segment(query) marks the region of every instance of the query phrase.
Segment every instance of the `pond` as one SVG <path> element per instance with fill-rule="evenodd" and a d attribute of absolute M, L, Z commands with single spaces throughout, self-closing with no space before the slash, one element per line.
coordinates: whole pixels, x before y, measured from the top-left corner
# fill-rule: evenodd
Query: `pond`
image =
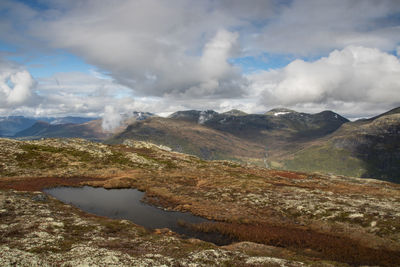
<path fill-rule="evenodd" d="M 161 228 L 168 228 L 173 231 L 180 234 L 185 238 L 191 237 L 214 243 L 218 245 L 225 245 L 233 242 L 228 238 L 215 233 L 202 233 L 194 231 L 178 222 L 183 222 L 193 224 L 207 222 L 211 221 L 187 212 L 167 211 L 145 203 L 141 201 L 145 193 L 135 189 L 108 189 L 85 186 L 83 187 L 58 187 L 44 190 L 44 192 L 56 198 L 65 203 L 73 205 L 86 212 L 97 215 L 104 216 L 116 219 L 127 219 L 134 223 L 150 229 Z"/>

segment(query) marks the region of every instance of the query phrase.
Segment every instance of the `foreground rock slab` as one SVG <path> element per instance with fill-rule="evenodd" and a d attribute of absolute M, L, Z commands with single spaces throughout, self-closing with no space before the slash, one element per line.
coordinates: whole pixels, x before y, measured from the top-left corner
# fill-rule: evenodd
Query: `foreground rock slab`
<path fill-rule="evenodd" d="M 113 220 L 86 214 L 73 207 L 64 204 L 39 192 L 0 191 L 0 266 L 219 266 L 223 265 L 256 266 L 306 266 L 314 264 L 269 256 L 252 256 L 234 247 L 228 248 L 220 248 L 212 244 L 196 240 L 185 240 L 175 236 L 167 236 L 156 234 L 125 220 Z M 330 266 L 319 262 L 323 266 Z"/>

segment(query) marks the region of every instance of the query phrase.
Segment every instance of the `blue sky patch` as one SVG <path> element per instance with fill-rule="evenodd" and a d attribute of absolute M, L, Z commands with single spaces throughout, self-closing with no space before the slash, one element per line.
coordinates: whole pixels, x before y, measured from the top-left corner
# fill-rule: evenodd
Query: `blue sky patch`
<path fill-rule="evenodd" d="M 45 54 L 28 58 L 24 56 L 15 56 L 17 55 L 8 56 L 7 59 L 20 63 L 25 65 L 34 78 L 38 78 L 47 77 L 59 72 L 75 72 L 90 73 L 90 69 L 95 69 L 95 67 L 91 65 L 84 62 L 80 57 L 70 54 L 66 52 L 61 52 L 59 53 Z"/>
<path fill-rule="evenodd" d="M 250 56 L 230 59 L 229 62 L 234 65 L 240 66 L 244 74 L 247 74 L 262 70 L 278 69 L 284 67 L 294 60 L 293 56 L 288 55 L 270 54 L 266 53 L 262 55 L 257 57 L 252 57 Z"/>

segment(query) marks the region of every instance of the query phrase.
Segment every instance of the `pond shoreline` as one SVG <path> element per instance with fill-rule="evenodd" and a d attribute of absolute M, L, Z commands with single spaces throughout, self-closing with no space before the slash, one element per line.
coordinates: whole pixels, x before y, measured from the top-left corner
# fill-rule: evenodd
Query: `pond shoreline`
<path fill-rule="evenodd" d="M 196 230 L 191 225 L 206 223 L 210 224 L 215 222 L 205 218 L 191 214 L 190 212 L 170 211 L 154 206 L 143 201 L 146 193 L 136 189 L 106 189 L 98 187 L 85 186 L 81 187 L 67 187 L 63 186 L 43 189 L 43 192 L 54 197 L 66 204 L 74 206 L 85 212 L 114 219 L 125 219 L 151 230 L 166 232 L 171 231 L 178 234 L 183 238 L 194 238 L 213 243 L 220 246 L 233 243 L 236 239 L 230 238 L 215 231 L 205 232 Z"/>

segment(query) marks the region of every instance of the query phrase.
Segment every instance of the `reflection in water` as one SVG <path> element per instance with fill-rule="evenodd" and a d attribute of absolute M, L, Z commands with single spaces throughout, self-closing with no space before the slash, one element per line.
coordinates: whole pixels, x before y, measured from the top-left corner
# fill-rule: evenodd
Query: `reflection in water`
<path fill-rule="evenodd" d="M 187 213 L 172 211 L 165 211 L 140 201 L 145 194 L 135 189 L 113 189 L 107 190 L 103 188 L 95 188 L 86 186 L 81 188 L 73 187 L 60 187 L 43 190 L 44 191 L 65 203 L 71 204 L 87 212 L 98 215 L 118 219 L 126 219 L 144 227 L 153 229 L 156 228 L 168 228 L 180 234 L 205 240 L 221 245 L 230 243 L 230 240 L 214 233 L 207 233 L 209 234 L 195 232 L 178 224 L 178 221 L 183 221 L 189 223 L 195 223 L 210 222 L 207 219 Z"/>

